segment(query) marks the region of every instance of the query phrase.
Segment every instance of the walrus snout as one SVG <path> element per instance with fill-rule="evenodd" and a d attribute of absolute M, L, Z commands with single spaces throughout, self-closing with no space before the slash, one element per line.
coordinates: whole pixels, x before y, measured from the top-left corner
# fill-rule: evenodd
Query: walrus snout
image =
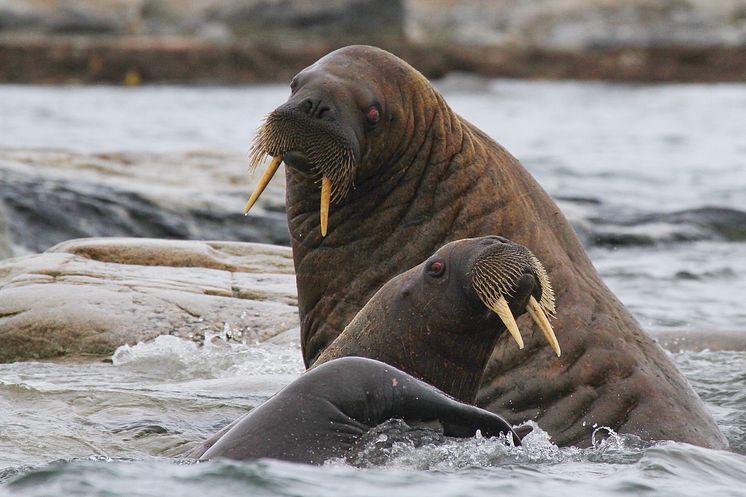
<path fill-rule="evenodd" d="M 323 99 L 308 97 L 297 101 L 293 98 L 268 115 L 260 129 L 252 145 L 249 160 L 251 169 L 255 169 L 268 155 L 272 157 L 271 162 L 245 207 L 244 214 L 248 213 L 278 169 L 283 160 L 291 167 L 303 173 L 320 176 L 321 191 L 320 200 L 320 229 L 322 236 L 326 236 L 330 204 L 344 199 L 353 186 L 359 146 L 355 132 L 343 127 L 334 118 L 334 107 L 325 104 Z"/>
<path fill-rule="evenodd" d="M 526 309 L 531 317 L 541 330 L 557 356 L 561 356 L 561 350 L 548 318 L 554 315 L 554 293 L 543 265 L 527 248 L 501 237 L 491 236 L 480 239 L 479 244 L 484 246 L 475 259 L 471 273 L 472 285 L 477 295 L 486 307 L 498 315 L 520 348 L 524 347 L 523 340 L 515 319 L 514 309 Z M 523 305 L 517 299 L 527 300 Z"/>

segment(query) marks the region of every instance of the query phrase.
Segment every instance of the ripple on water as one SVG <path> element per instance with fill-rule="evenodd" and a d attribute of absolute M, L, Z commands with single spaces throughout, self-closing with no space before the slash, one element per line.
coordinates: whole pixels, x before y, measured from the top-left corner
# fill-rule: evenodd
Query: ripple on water
<path fill-rule="evenodd" d="M 730 351 L 704 351 L 702 352 L 684 352 L 672 355 L 676 364 L 682 371 L 710 410 L 721 430 L 729 441 L 730 449 L 738 453 L 746 455 L 746 352 Z"/>
<path fill-rule="evenodd" d="M 185 496 L 275 495 L 340 497 L 381 495 L 392 496 L 438 496 L 462 495 L 491 497 L 507 492 L 524 496 L 631 495 L 649 494 L 667 496 L 746 495 L 742 477 L 746 472 L 746 457 L 731 453 L 698 448 L 684 444 L 668 443 L 641 446 L 637 441 L 613 437 L 588 449 L 552 449 L 551 454 L 530 444 L 522 448 L 506 447 L 504 440 L 488 439 L 448 440 L 443 443 L 426 443 L 416 448 L 398 448 L 396 457 L 383 466 L 360 468 L 337 461 L 320 467 L 265 460 L 244 463 L 220 460 L 196 464 L 181 464 L 160 459 L 144 461 L 81 460 L 55 463 L 8 477 L 4 491 L 23 496 L 50 495 L 96 495 L 158 496 L 175 494 Z M 422 461 L 432 459 L 427 470 L 412 466 L 411 459 Z M 443 452 L 456 459 L 453 465 L 446 465 Z M 543 440 L 538 445 L 546 444 L 546 434 L 534 435 Z M 475 449 L 481 455 L 476 458 L 471 454 Z"/>

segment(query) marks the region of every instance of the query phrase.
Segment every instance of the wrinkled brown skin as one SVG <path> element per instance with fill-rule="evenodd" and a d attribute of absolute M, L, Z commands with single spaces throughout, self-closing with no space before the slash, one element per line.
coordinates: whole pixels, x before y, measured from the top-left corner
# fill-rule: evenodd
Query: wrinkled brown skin
<path fill-rule="evenodd" d="M 594 424 L 653 440 L 674 440 L 717 449 L 728 445 L 700 399 L 666 354 L 640 327 L 638 323 L 600 279 L 569 223 L 549 196 L 515 158 L 485 134 L 452 111 L 441 96 L 420 73 L 395 56 L 374 47 L 354 46 L 334 51 L 300 73 L 294 81 L 295 90 L 286 105 L 295 105 L 310 96 L 321 99 L 331 110 L 324 118 L 343 120 L 343 126 L 357 136 L 358 160 L 354 188 L 344 200 L 331 206 L 328 235 L 322 239 L 319 230 L 319 179 L 286 156 L 287 210 L 297 277 L 303 353 L 307 366 L 337 336 L 382 285 L 401 272 L 411 268 L 448 241 L 497 233 L 529 248 L 543 262 L 556 292 L 557 318 L 553 323 L 564 354 L 556 359 L 537 328 L 526 318 L 518 320 L 527 346 L 522 352 L 506 340 L 499 341 L 491 357 L 478 397 L 478 404 L 506 417 L 515 424 L 532 418 L 560 445 L 589 446 Z M 375 101 L 381 105 L 381 119 L 374 128 L 365 124 L 365 111 Z"/>
<path fill-rule="evenodd" d="M 499 317 L 485 306 L 475 292 L 471 280 L 475 261 L 481 254 L 489 252 L 497 244 L 510 243 L 507 239 L 496 237 L 485 237 L 461 240 L 447 244 L 421 264 L 391 279 L 373 296 L 345 329 L 324 351 L 314 363 L 312 368 L 339 357 L 357 356 L 375 359 L 394 366 L 425 381 L 462 402 L 474 403 L 485 367 L 498 339 L 514 349 L 518 348 Z M 512 314 L 517 317 L 525 313 L 527 301 L 532 294 L 539 300 L 542 292 L 528 269 L 515 284 L 515 292 L 508 299 Z M 434 277 L 427 271 L 434 260 L 446 265 L 443 274 Z"/>

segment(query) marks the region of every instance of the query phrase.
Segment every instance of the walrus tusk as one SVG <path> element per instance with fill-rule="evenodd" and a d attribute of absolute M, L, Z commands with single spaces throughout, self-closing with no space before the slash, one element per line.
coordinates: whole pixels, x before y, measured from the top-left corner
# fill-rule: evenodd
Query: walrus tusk
<path fill-rule="evenodd" d="M 326 176 L 322 176 L 321 196 L 320 207 L 320 228 L 322 237 L 325 237 L 327 233 L 329 208 L 332 191 L 332 183 Z"/>
<path fill-rule="evenodd" d="M 549 343 L 552 349 L 559 358 L 561 354 L 560 345 L 545 313 L 540 305 L 533 296 L 530 296 L 527 307 L 527 309 L 531 317 L 541 330 Z"/>
<path fill-rule="evenodd" d="M 517 343 L 520 349 L 524 349 L 524 343 L 514 317 L 505 298 L 501 296 L 489 307 L 501 318 L 509 332 Z"/>
<path fill-rule="evenodd" d="M 248 214 L 248 213 L 264 190 L 278 169 L 283 159 L 282 155 L 278 155 L 272 158 L 272 161 L 257 185 L 246 206 L 244 209 L 244 214 Z"/>

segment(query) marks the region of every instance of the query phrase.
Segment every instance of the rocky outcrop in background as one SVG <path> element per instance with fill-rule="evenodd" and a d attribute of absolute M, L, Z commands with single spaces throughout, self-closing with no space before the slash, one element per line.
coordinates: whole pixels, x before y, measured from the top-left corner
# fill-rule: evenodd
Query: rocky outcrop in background
<path fill-rule="evenodd" d="M 0 259 L 44 251 L 56 244 L 73 238 L 96 237 L 140 237 L 182 240 L 228 240 L 289 245 L 290 241 L 284 204 L 285 196 L 284 173 L 276 174 L 248 217 L 241 212 L 260 175 L 247 173 L 244 155 L 223 152 L 141 153 L 106 153 L 90 154 L 67 151 L 3 149 L 0 155 Z M 558 195 L 557 200 L 586 247 L 650 246 L 655 244 L 713 240 L 746 241 L 746 212 L 726 208 L 706 207 L 673 212 L 622 215 L 599 199 L 566 197 Z"/>
<path fill-rule="evenodd" d="M 746 2 L 739 0 L 536 0 L 529 2 L 522 0 L 210 0 L 196 2 L 189 0 L 5 0 L 0 6 L 0 30 L 7 33 L 75 34 L 129 36 L 193 36 L 212 41 L 231 41 L 245 37 L 292 35 L 296 38 L 346 35 L 381 39 L 395 37 L 428 44 L 449 43 L 495 46 L 522 46 L 542 49 L 582 49 L 602 47 L 668 45 L 743 46 L 746 42 Z"/>
<path fill-rule="evenodd" d="M 245 166 L 246 157 L 216 152 L 193 152 L 165 155 L 141 153 L 84 154 L 62 151 L 37 150 L 1 150 L 0 158 L 0 258 L 46 250 L 53 245 L 72 238 L 111 236 L 128 236 L 179 239 L 235 240 L 290 245 L 284 206 L 284 175 L 278 174 L 247 218 L 241 211 L 259 176 L 249 176 Z"/>
<path fill-rule="evenodd" d="M 367 43 L 381 46 L 415 63 L 429 77 L 438 77 L 455 70 L 476 72 L 488 76 L 572 78 L 660 81 L 683 80 L 746 80 L 746 0 L 465 0 L 209 0 L 198 2 L 187 0 L 7 0 L 0 4 L 0 80 L 20 82 L 100 81 L 136 84 L 145 81 L 239 82 L 288 80 L 295 72 L 335 48 L 352 43 Z"/>

